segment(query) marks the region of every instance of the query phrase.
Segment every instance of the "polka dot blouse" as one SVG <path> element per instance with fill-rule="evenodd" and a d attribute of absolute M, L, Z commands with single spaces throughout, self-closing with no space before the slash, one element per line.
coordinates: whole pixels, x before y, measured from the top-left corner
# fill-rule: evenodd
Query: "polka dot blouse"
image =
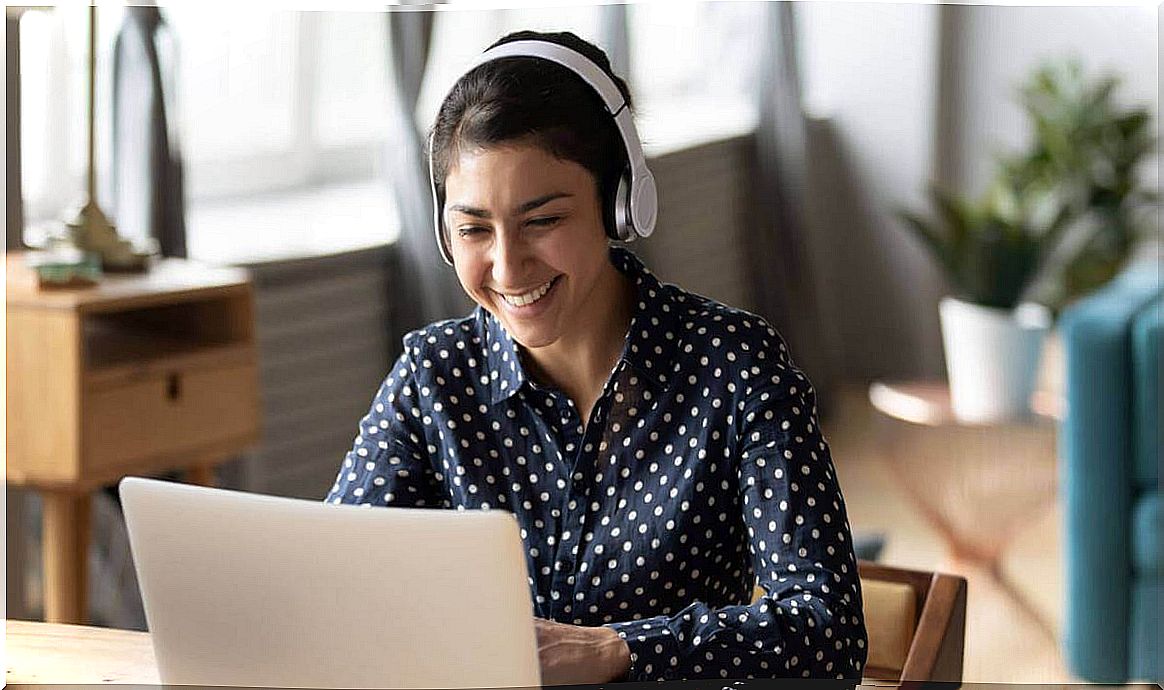
<path fill-rule="evenodd" d="M 629 250 L 613 248 L 612 263 L 637 284 L 638 299 L 624 349 L 585 425 L 572 401 L 560 391 L 527 378 L 519 348 L 497 320 L 480 307 L 463 319 L 437 322 L 404 337 L 405 350 L 378 391 L 326 500 L 336 503 L 511 511 L 520 522 L 535 615 L 565 623 L 610 626 L 629 644 L 632 662 L 628 680 L 774 677 L 859 678 L 867 654 L 861 595 L 845 508 L 828 447 L 817 424 L 814 390 L 795 367 L 779 334 L 758 317 L 658 281 Z M 752 604 L 753 586 L 759 583 L 765 594 Z"/>

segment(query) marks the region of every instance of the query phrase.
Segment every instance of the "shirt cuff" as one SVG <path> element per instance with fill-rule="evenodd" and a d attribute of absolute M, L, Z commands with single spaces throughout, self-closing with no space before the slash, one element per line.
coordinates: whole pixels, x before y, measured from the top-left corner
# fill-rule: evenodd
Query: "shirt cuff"
<path fill-rule="evenodd" d="M 671 671 L 679 666 L 679 645 L 668 625 L 670 618 L 664 615 L 651 618 L 607 624 L 611 628 L 627 643 L 630 651 L 630 667 L 625 679 L 629 681 L 640 681 L 663 680 L 671 677 Z"/>

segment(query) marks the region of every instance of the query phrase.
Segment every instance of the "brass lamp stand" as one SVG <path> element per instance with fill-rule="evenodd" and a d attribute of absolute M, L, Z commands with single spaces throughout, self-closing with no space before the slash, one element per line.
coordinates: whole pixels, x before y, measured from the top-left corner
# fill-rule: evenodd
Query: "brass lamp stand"
<path fill-rule="evenodd" d="M 103 270 L 111 272 L 136 272 L 145 270 L 148 266 L 148 260 L 152 253 L 138 250 L 132 242 L 119 236 L 115 228 L 97 202 L 95 150 L 96 94 L 97 6 L 90 4 L 89 9 L 88 66 L 88 163 L 86 197 L 84 203 L 66 221 L 69 239 L 77 249 L 98 255 Z"/>

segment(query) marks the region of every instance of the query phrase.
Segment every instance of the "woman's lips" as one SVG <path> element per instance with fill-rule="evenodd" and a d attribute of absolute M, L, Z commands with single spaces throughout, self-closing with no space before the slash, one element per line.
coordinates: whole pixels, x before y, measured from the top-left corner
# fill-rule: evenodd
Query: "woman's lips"
<path fill-rule="evenodd" d="M 555 295 L 562 276 L 560 275 L 550 281 L 550 285 L 547 291 L 536 301 L 520 306 L 509 302 L 498 292 L 497 299 L 501 304 L 506 313 L 522 318 L 529 318 L 537 316 L 544 312 Z"/>

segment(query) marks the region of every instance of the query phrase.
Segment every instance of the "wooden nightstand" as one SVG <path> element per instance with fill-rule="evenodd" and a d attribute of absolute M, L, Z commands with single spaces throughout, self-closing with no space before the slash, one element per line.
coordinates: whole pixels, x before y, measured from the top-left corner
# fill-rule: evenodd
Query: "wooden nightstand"
<path fill-rule="evenodd" d="M 178 259 L 160 260 L 146 275 L 107 275 L 93 288 L 38 290 L 19 253 L 7 256 L 6 437 L 7 483 L 34 489 L 42 496 L 45 617 L 49 622 L 83 622 L 85 618 L 86 567 L 89 532 L 89 492 L 129 476 L 180 470 L 194 483 L 211 483 L 213 467 L 258 441 L 259 433 L 258 374 L 251 284 L 244 270 L 209 267 Z"/>

